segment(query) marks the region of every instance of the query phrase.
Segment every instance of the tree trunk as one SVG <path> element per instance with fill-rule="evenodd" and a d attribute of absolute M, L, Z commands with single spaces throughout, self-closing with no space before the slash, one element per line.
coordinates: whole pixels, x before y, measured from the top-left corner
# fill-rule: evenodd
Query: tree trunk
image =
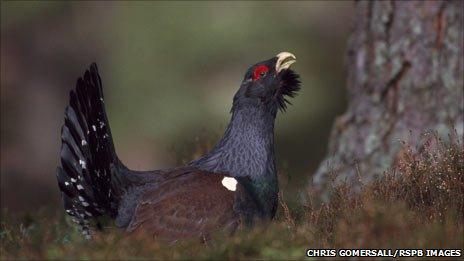
<path fill-rule="evenodd" d="M 463 1 L 365 1 L 357 3 L 354 28 L 348 47 L 348 107 L 345 113 L 336 119 L 332 129 L 328 155 L 318 168 L 313 180 L 315 185 L 324 184 L 329 173 L 334 172 L 340 178 L 350 180 L 360 175 L 363 181 L 370 181 L 376 174 L 381 174 L 394 164 L 401 148 L 401 140 L 418 145 L 421 134 L 427 131 L 435 131 L 444 138 L 455 131 L 462 137 L 463 127 Z"/>

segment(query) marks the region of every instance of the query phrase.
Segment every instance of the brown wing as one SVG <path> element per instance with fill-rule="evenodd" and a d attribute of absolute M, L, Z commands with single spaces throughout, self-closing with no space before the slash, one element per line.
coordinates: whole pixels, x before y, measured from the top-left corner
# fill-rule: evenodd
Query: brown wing
<path fill-rule="evenodd" d="M 139 231 L 152 233 L 156 237 L 171 240 L 194 236 L 206 236 L 209 232 L 220 229 L 233 229 L 239 224 L 239 218 L 234 212 L 234 204 L 235 200 L 243 191 L 237 183 L 237 190 L 232 191 L 223 186 L 221 182 L 225 175 L 195 171 L 166 181 L 161 184 L 156 189 L 145 192 L 137 206 L 133 217 L 127 229 L 130 231 Z"/>

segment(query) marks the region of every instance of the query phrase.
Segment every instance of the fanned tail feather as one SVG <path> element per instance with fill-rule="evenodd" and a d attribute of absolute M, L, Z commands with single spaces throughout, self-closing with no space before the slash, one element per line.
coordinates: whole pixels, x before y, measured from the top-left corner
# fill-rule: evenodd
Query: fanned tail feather
<path fill-rule="evenodd" d="M 120 162 L 116 155 L 106 114 L 104 104 L 101 80 L 95 62 L 85 73 L 83 78 L 79 78 L 75 89 L 70 92 L 70 102 L 65 111 L 65 122 L 62 128 L 61 135 L 62 144 L 61 151 L 61 166 L 57 170 L 57 179 L 61 191 L 65 211 L 72 216 L 74 221 L 78 223 L 84 234 L 89 237 L 91 232 L 89 224 L 91 220 L 103 216 L 116 217 L 122 188 L 118 184 L 117 175 L 115 175 L 115 166 L 119 166 Z"/>

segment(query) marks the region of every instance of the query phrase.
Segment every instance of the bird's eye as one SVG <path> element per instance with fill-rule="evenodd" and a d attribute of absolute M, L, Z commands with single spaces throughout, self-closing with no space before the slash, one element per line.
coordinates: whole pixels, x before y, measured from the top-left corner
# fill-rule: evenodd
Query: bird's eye
<path fill-rule="evenodd" d="M 264 65 L 260 65 L 255 68 L 253 72 L 253 81 L 255 81 L 265 76 L 269 70 L 269 68 L 268 67 Z"/>

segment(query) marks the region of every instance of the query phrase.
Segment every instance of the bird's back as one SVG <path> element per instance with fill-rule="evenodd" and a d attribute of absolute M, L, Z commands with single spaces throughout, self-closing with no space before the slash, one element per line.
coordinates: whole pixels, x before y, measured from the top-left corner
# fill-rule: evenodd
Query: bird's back
<path fill-rule="evenodd" d="M 204 236 L 208 233 L 219 228 L 228 229 L 234 229 L 238 223 L 239 217 L 238 213 L 234 213 L 234 204 L 236 196 L 240 192 L 235 189 L 226 187 L 221 183 L 225 176 L 217 174 L 205 174 L 198 170 L 194 171 L 185 172 L 181 175 L 167 180 L 149 189 L 146 189 L 140 196 L 132 218 L 127 228 L 128 231 L 148 231 L 156 237 L 172 239 L 194 236 Z"/>

